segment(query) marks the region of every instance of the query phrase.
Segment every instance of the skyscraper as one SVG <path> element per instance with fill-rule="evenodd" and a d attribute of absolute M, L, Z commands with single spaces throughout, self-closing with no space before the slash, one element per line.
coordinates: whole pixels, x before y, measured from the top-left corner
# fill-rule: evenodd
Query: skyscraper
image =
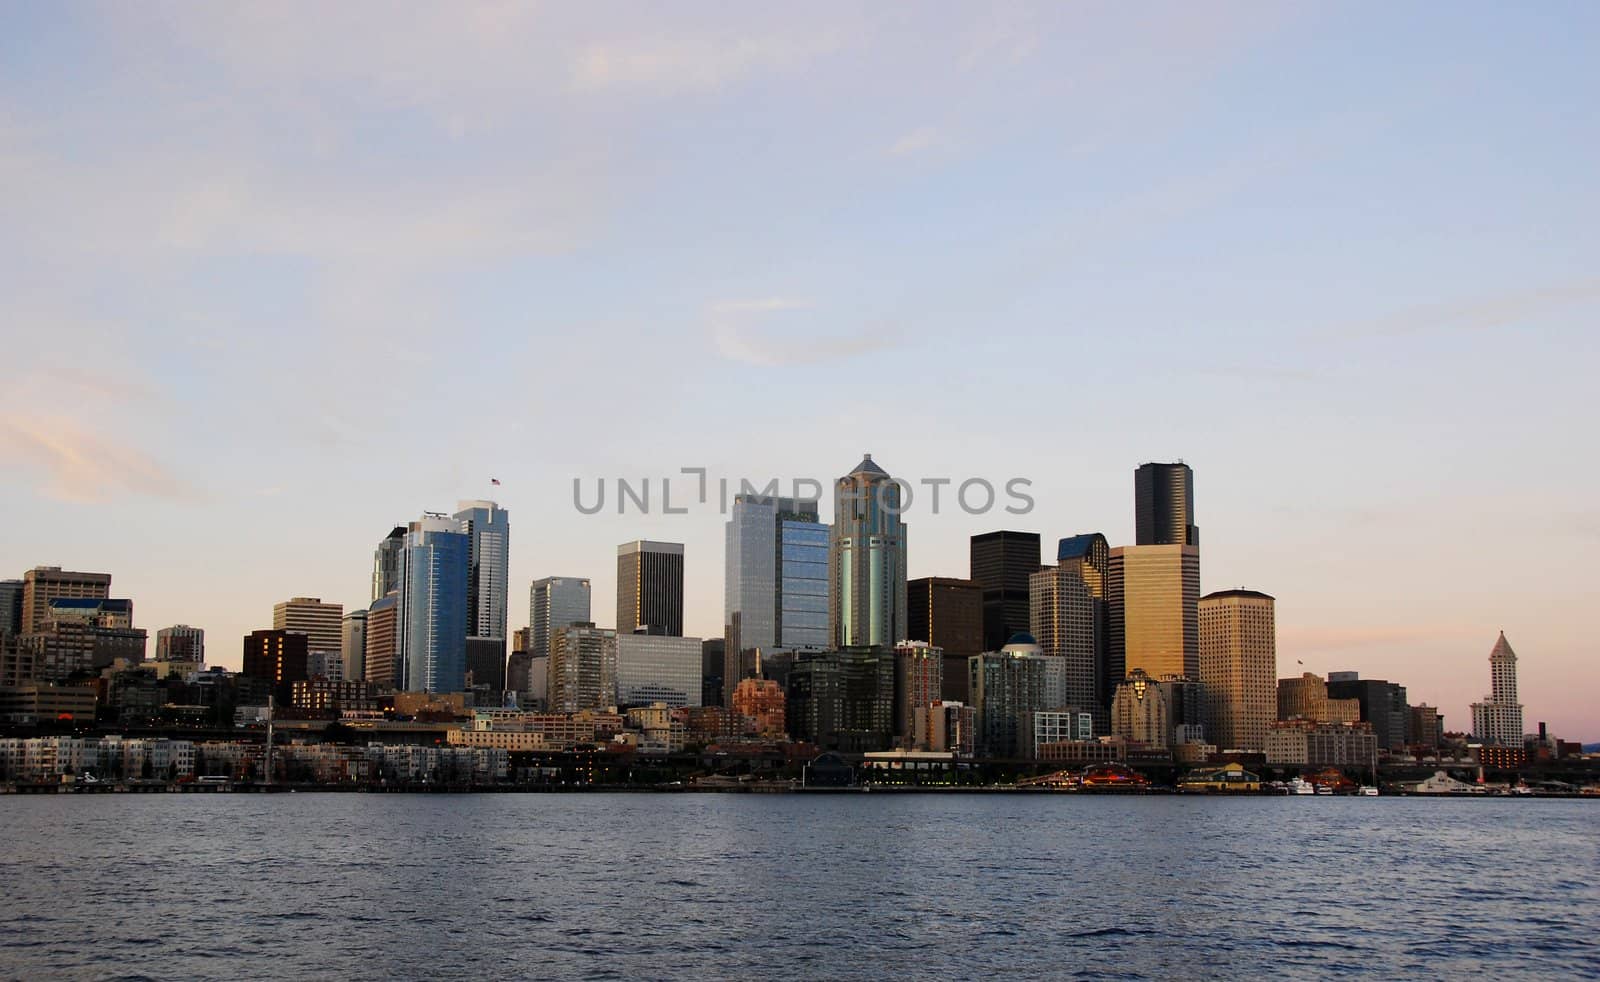
<path fill-rule="evenodd" d="M 111 580 L 111 574 L 68 571 L 52 566 L 38 566 L 24 573 L 20 633 L 29 634 L 41 629 L 48 616 L 50 601 L 57 599 L 108 599 Z"/>
<path fill-rule="evenodd" d="M 588 709 L 602 709 L 617 705 L 616 683 L 618 640 L 616 631 L 596 628 L 592 623 L 576 623 L 553 630 L 548 665 L 547 699 L 549 711 L 561 713 L 573 713 Z"/>
<path fill-rule="evenodd" d="M 835 483 L 835 521 L 831 531 L 829 558 L 829 603 L 830 643 L 836 647 L 877 645 L 887 647 L 905 638 L 907 627 L 907 529 L 901 518 L 901 488 L 867 454 L 852 472 Z"/>
<path fill-rule="evenodd" d="M 1058 566 L 1043 568 L 1030 577 L 1030 627 L 1045 656 L 1064 659 L 1061 691 L 1053 694 L 1056 709 L 1071 707 L 1092 713 L 1097 733 L 1108 733 L 1108 694 L 1109 608 L 1107 597 L 1110 551 L 1103 534 L 1093 533 L 1062 539 L 1058 546 Z"/>
<path fill-rule="evenodd" d="M 1028 631 L 1030 624 L 1029 578 L 1041 568 L 1041 539 L 1038 533 L 1002 530 L 972 536 L 970 540 L 970 576 L 983 590 L 984 630 L 984 651 L 997 651 L 1015 634 Z"/>
<path fill-rule="evenodd" d="M 470 540 L 467 635 L 471 638 L 500 640 L 503 660 L 507 630 L 509 539 L 509 513 L 490 500 L 458 501 L 458 510 L 453 516 Z"/>
<path fill-rule="evenodd" d="M 917 741 L 916 712 L 942 701 L 945 656 L 942 649 L 921 641 L 905 641 L 894 647 L 896 696 L 894 726 L 901 746 L 908 749 L 915 747 Z"/>
<path fill-rule="evenodd" d="M 725 534 L 725 643 L 722 673 L 727 693 L 743 678 L 754 676 L 760 655 L 779 649 L 819 648 L 828 644 L 828 526 L 818 522 L 817 501 L 756 495 L 737 495 Z"/>
<path fill-rule="evenodd" d="M 342 623 L 341 646 L 341 656 L 343 664 L 343 679 L 352 681 L 365 679 L 365 660 L 367 609 L 360 609 L 345 614 Z"/>
<path fill-rule="evenodd" d="M 401 556 L 404 548 L 404 540 L 408 530 L 406 526 L 396 526 L 379 544 L 375 550 L 371 600 L 375 601 L 380 600 L 390 592 L 399 590 L 402 564 Z"/>
<path fill-rule="evenodd" d="M 1196 547 L 1179 545 L 1153 545 L 1111 548 L 1108 569 L 1109 647 L 1108 660 L 1114 680 L 1124 678 L 1138 668 L 1154 679 L 1173 674 L 1198 679 L 1199 665 L 1198 605 L 1200 590 L 1199 553 Z"/>
<path fill-rule="evenodd" d="M 1001 651 L 984 653 L 969 659 L 969 686 L 976 717 L 976 743 L 979 756 L 1002 758 L 1017 758 L 1032 755 L 1033 714 L 1046 708 L 1047 666 L 1031 636 L 1022 633 L 1016 646 L 1005 645 Z"/>
<path fill-rule="evenodd" d="M 373 602 L 367 611 L 364 645 L 364 678 L 381 691 L 403 689 L 404 674 L 398 651 L 399 629 L 399 591 L 396 590 Z"/>
<path fill-rule="evenodd" d="M 402 676 L 396 685 L 404 690 L 443 693 L 463 691 L 465 684 L 470 542 L 458 521 L 440 514 L 426 514 L 408 527 L 401 558 L 401 579 L 397 625 L 397 653 Z"/>
<path fill-rule="evenodd" d="M 1194 522 L 1193 470 L 1183 463 L 1146 463 L 1136 469 L 1135 478 L 1136 512 L 1136 545 L 1181 545 L 1199 547 L 1198 530 Z"/>
<path fill-rule="evenodd" d="M 966 703 L 968 696 L 967 659 L 984 651 L 982 589 L 973 581 L 967 579 L 928 577 L 908 581 L 908 625 L 905 640 L 924 641 L 944 651 L 943 688 L 942 701 Z"/>
<path fill-rule="evenodd" d="M 9 579 L 0 581 L 0 637 L 20 635 L 22 628 L 25 585 L 22 580 Z"/>
<path fill-rule="evenodd" d="M 309 652 L 338 653 L 342 651 L 342 626 L 343 608 L 341 604 L 325 603 L 318 598 L 297 597 L 274 605 L 272 625 L 274 630 L 289 630 L 307 635 Z"/>
<path fill-rule="evenodd" d="M 1237 589 L 1211 593 L 1199 600 L 1199 681 L 1203 687 L 1207 737 L 1221 750 L 1263 751 L 1268 724 L 1277 717 L 1277 700 L 1274 597 L 1256 591 Z"/>
<path fill-rule="evenodd" d="M 1111 733 L 1131 743 L 1154 748 L 1167 748 L 1171 735 L 1170 710 L 1164 688 L 1141 669 L 1130 669 L 1126 678 L 1117 688 L 1111 708 Z"/>
<path fill-rule="evenodd" d="M 530 645 L 527 650 L 536 658 L 545 659 L 549 657 L 552 632 L 574 623 L 591 623 L 591 585 L 589 579 L 576 577 L 546 577 L 533 582 L 530 589 Z"/>
<path fill-rule="evenodd" d="M 1471 706 L 1474 736 L 1486 744 L 1515 747 L 1522 747 L 1524 740 L 1523 706 L 1518 702 L 1516 656 L 1502 630 L 1490 654 L 1491 676 L 1491 692 L 1484 700 Z"/>
<path fill-rule="evenodd" d="M 1331 703 L 1337 700 L 1354 700 L 1359 704 L 1360 720 L 1371 724 L 1379 749 L 1400 749 L 1405 746 L 1407 728 L 1411 722 L 1406 687 L 1385 680 L 1363 679 L 1355 671 L 1329 672 L 1326 690 Z"/>
<path fill-rule="evenodd" d="M 617 565 L 617 630 L 619 634 L 632 634 L 639 626 L 653 629 L 668 636 L 682 636 L 684 601 L 684 546 L 680 543 L 637 540 L 619 545 Z"/>
<path fill-rule="evenodd" d="M 894 741 L 895 671 L 893 653 L 877 646 L 859 646 L 835 651 L 802 653 L 797 655 L 786 682 L 786 722 L 793 737 L 832 750 L 855 753 L 888 750 Z"/>

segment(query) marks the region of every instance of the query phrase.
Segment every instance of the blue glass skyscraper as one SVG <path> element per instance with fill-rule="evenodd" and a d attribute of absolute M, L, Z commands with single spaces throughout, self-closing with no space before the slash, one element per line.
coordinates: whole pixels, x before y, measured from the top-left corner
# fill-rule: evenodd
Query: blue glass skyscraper
<path fill-rule="evenodd" d="M 410 525 L 402 549 L 397 647 L 404 674 L 397 689 L 443 693 L 463 691 L 465 683 L 469 598 L 470 539 L 458 521 L 440 514 L 428 514 Z"/>

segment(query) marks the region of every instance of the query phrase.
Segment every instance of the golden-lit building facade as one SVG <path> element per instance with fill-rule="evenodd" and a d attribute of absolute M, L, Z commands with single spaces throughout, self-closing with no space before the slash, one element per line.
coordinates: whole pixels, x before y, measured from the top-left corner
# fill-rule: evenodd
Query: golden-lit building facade
<path fill-rule="evenodd" d="M 1139 669 L 1154 678 L 1170 675 L 1199 678 L 1199 641 L 1198 604 L 1200 593 L 1200 568 L 1198 547 L 1178 545 L 1123 546 L 1110 550 L 1108 595 L 1110 647 L 1109 668 L 1115 678 L 1123 678 Z"/>
<path fill-rule="evenodd" d="M 1142 670 L 1135 669 L 1117 689 L 1111 706 L 1111 719 L 1112 735 L 1128 743 L 1157 748 L 1167 748 L 1170 729 L 1169 712 L 1166 696 L 1161 685 Z"/>
<path fill-rule="evenodd" d="M 1255 751 L 1263 749 L 1268 724 L 1277 718 L 1275 623 L 1275 598 L 1257 591 L 1238 589 L 1210 593 L 1198 602 L 1200 638 L 1199 680 L 1203 686 L 1207 737 L 1219 748 Z"/>

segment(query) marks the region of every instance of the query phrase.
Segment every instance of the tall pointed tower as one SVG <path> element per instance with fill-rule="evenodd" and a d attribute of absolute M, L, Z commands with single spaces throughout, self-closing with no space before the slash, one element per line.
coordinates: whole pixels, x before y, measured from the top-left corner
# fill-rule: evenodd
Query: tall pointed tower
<path fill-rule="evenodd" d="M 829 599 L 830 641 L 834 646 L 875 645 L 890 647 L 907 638 L 907 601 L 906 530 L 901 518 L 901 488 L 867 453 L 854 470 L 835 483 L 835 512 L 829 551 Z"/>
<path fill-rule="evenodd" d="M 1522 746 L 1524 737 L 1523 706 L 1518 702 L 1516 668 L 1517 657 L 1502 631 L 1490 654 L 1491 678 L 1491 693 L 1481 702 L 1472 705 L 1474 737 L 1488 744 L 1516 747 Z"/>

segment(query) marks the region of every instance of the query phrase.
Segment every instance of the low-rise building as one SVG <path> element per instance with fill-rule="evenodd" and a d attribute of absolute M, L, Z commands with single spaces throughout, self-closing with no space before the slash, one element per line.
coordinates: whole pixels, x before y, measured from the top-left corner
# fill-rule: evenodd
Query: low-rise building
<path fill-rule="evenodd" d="M 1265 749 L 1266 764 L 1276 766 L 1321 767 L 1372 767 L 1376 759 L 1377 743 L 1371 725 L 1364 723 L 1320 723 L 1312 720 L 1298 719 L 1273 722 L 1268 728 Z"/>

